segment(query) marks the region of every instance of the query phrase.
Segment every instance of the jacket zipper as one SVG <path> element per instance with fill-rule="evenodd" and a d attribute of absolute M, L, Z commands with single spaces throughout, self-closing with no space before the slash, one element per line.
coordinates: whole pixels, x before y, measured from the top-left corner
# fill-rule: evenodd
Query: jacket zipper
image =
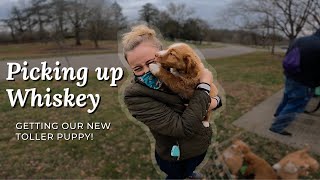
<path fill-rule="evenodd" d="M 179 155 L 177 159 L 177 161 L 179 161 L 181 156 L 181 150 L 178 140 L 176 142 L 179 149 Z"/>

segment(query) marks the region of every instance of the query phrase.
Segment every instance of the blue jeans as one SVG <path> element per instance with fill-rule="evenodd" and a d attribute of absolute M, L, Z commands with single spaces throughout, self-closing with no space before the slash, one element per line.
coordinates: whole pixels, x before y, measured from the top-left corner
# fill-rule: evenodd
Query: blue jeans
<path fill-rule="evenodd" d="M 312 89 L 299 83 L 288 77 L 286 77 L 285 84 L 285 88 L 283 98 L 276 111 L 274 115 L 275 117 L 274 121 L 272 124 L 270 129 L 276 132 L 282 132 L 295 118 L 298 113 L 302 113 L 312 96 Z"/>
<path fill-rule="evenodd" d="M 155 156 L 157 163 L 162 171 L 166 173 L 167 175 L 166 179 L 184 179 L 192 175 L 193 172 L 196 168 L 203 160 L 206 154 L 207 153 L 204 153 L 198 156 L 188 159 L 180 161 L 172 162 L 161 159 L 157 153 L 155 151 Z"/>

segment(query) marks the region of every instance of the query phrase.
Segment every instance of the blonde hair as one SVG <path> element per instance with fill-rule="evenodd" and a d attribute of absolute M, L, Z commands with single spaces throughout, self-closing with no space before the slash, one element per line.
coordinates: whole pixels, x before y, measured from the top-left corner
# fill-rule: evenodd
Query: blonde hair
<path fill-rule="evenodd" d="M 123 34 L 122 37 L 123 52 L 126 60 L 127 60 L 127 52 L 128 52 L 134 49 L 143 42 L 147 42 L 147 41 L 152 43 L 158 48 L 161 50 L 162 48 L 162 44 L 160 40 L 156 37 L 156 33 L 155 30 L 150 28 L 145 25 L 138 25 L 133 27 L 132 27 L 130 32 Z"/>

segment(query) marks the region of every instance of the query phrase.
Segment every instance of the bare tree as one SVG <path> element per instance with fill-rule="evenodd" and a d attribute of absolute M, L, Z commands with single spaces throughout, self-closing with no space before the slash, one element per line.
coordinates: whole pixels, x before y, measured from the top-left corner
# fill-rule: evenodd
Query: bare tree
<path fill-rule="evenodd" d="M 185 20 L 191 17 L 194 13 L 194 9 L 189 7 L 185 4 L 181 3 L 180 4 L 170 3 L 167 7 L 167 11 L 169 15 L 171 18 L 172 19 L 180 23 L 184 23 Z"/>
<path fill-rule="evenodd" d="M 180 38 L 181 38 L 183 29 L 182 30 L 183 25 L 189 17 L 190 19 L 194 13 L 194 9 L 187 6 L 186 4 L 180 3 L 174 4 L 176 3 L 169 3 L 166 8 L 166 16 L 167 14 L 169 18 L 167 21 L 167 25 L 170 30 L 169 33 L 171 35 L 169 35 L 171 39 Z"/>
<path fill-rule="evenodd" d="M 110 7 L 104 0 L 94 0 L 96 1 L 92 1 L 89 7 L 90 8 L 90 12 L 87 21 L 87 29 L 89 37 L 94 43 L 96 48 L 100 47 L 99 46 L 98 41 L 104 38 L 105 35 L 107 31 L 108 27 L 110 23 L 110 18 L 111 14 Z"/>
<path fill-rule="evenodd" d="M 299 0 L 241 0 L 235 1 L 230 5 L 234 9 L 238 9 L 236 16 L 232 16 L 237 18 L 236 21 L 240 23 L 239 27 L 250 27 L 252 29 L 261 28 L 261 31 L 265 31 L 271 38 L 272 46 L 272 53 L 274 50 L 275 40 L 276 34 L 280 33 L 286 36 L 291 42 L 296 38 L 305 26 L 307 20 L 310 14 L 310 9 L 314 8 L 314 0 L 304 0 L 303 3 Z"/>
<path fill-rule="evenodd" d="M 251 10 L 259 13 L 263 13 L 268 15 L 273 18 L 275 28 L 289 38 L 290 41 L 294 40 L 298 35 L 301 31 L 305 25 L 310 13 L 309 9 L 311 9 L 314 5 L 314 0 L 306 0 L 302 4 L 300 0 L 256 0 L 254 5 Z"/>
<path fill-rule="evenodd" d="M 209 26 L 207 22 L 201 19 L 197 18 L 188 18 L 183 25 L 182 39 L 198 41 L 200 45 L 201 44 L 203 40 L 209 29 Z"/>
<path fill-rule="evenodd" d="M 248 44 L 261 45 L 265 47 L 267 46 L 271 46 L 271 53 L 274 53 L 275 39 L 275 24 L 272 17 L 268 14 L 260 12 L 263 10 L 266 11 L 267 10 L 271 12 L 274 10 L 272 7 L 260 7 L 258 4 L 259 0 L 250 1 L 248 0 L 238 0 L 233 2 L 225 8 L 222 12 L 222 18 L 219 23 L 224 23 L 227 27 L 231 28 L 235 28 L 244 31 L 248 32 L 242 34 L 246 34 L 246 38 L 239 41 L 249 41 L 243 43 Z"/>
<path fill-rule="evenodd" d="M 75 37 L 75 44 L 77 45 L 81 45 L 81 38 L 80 34 L 84 26 L 86 21 L 89 14 L 88 4 L 88 0 L 68 0 L 67 3 L 67 15 L 73 27 L 73 29 Z"/>
<path fill-rule="evenodd" d="M 109 28 L 112 28 L 114 32 L 112 33 L 116 34 L 118 31 L 119 30 L 123 29 L 127 26 L 127 22 L 126 18 L 123 14 L 122 12 L 122 8 L 115 0 L 115 2 L 111 4 L 111 9 L 110 7 L 111 12 L 110 16 L 111 20 L 111 27 Z"/>
<path fill-rule="evenodd" d="M 305 3 L 301 4 L 301 1 L 295 0 L 285 0 L 287 1 L 281 0 L 282 1 L 277 0 L 273 0 L 273 4 L 274 4 L 277 10 L 281 10 L 279 14 L 276 13 L 274 19 L 276 27 L 280 30 L 285 33 L 285 34 L 290 40 L 291 41 L 296 38 L 299 33 L 300 33 L 306 22 L 310 13 L 309 14 L 309 9 L 312 8 L 313 4 L 313 0 L 305 0 Z"/>
<path fill-rule="evenodd" d="M 26 17 L 24 11 L 16 6 L 14 6 L 11 11 L 9 18 L 2 20 L 9 28 L 11 32 L 10 32 L 12 37 L 14 41 L 19 41 L 17 42 L 23 41 L 25 34 L 25 33 L 27 30 L 26 21 Z"/>
<path fill-rule="evenodd" d="M 159 16 L 160 12 L 154 5 L 150 3 L 146 3 L 146 4 L 142 6 L 142 7 L 139 11 L 139 19 L 145 21 L 149 24 L 156 25 L 159 21 Z"/>
<path fill-rule="evenodd" d="M 15 31 L 14 21 L 11 19 L 2 19 L 4 20 L 0 20 L 4 23 L 4 25 L 10 29 L 10 33 L 12 40 L 16 42 L 17 41 Z"/>
<path fill-rule="evenodd" d="M 320 0 L 315 0 L 315 2 L 314 7 L 310 9 L 310 16 L 308 20 L 308 25 L 311 26 L 312 30 L 316 30 L 320 28 Z"/>
<path fill-rule="evenodd" d="M 48 0 L 31 0 L 31 6 L 25 9 L 26 14 L 26 18 L 30 21 L 28 21 L 28 25 L 31 26 L 33 23 L 33 22 L 37 24 L 38 26 L 38 38 L 41 40 L 43 40 L 47 38 L 47 33 L 45 29 L 46 26 L 52 22 L 52 17 L 50 12 L 49 14 L 51 8 L 50 4 Z M 32 27 L 29 27 L 29 28 L 30 29 Z"/>
<path fill-rule="evenodd" d="M 67 25 L 67 16 L 66 18 L 67 12 L 67 4 L 66 0 L 52 0 L 51 5 L 52 5 L 52 9 L 53 21 L 53 25 L 55 29 L 55 33 L 58 37 L 59 39 L 63 40 L 65 35 L 65 29 Z"/>
<path fill-rule="evenodd" d="M 122 14 L 122 9 L 120 5 L 116 2 L 113 2 L 112 5 L 109 1 L 103 0 L 92 0 L 89 6 L 88 6 L 90 10 L 87 20 L 87 30 L 90 40 L 94 41 L 95 47 L 98 48 L 99 46 L 98 41 L 104 39 L 116 39 L 116 35 L 118 31 L 126 27 L 127 23 L 126 21 L 126 17 Z"/>

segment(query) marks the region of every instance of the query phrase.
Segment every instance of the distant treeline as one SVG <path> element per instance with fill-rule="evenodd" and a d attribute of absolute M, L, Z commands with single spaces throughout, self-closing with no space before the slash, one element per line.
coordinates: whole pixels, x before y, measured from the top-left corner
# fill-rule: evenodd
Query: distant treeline
<path fill-rule="evenodd" d="M 216 29 L 213 29 L 209 30 L 207 39 L 210 41 L 220 42 L 231 43 L 237 43 L 247 45 L 270 46 L 272 39 L 270 38 L 274 38 L 274 40 L 278 43 L 288 43 L 288 40 L 284 37 L 280 35 L 277 34 L 273 37 L 269 34 L 259 34 L 252 31 L 239 30 L 235 30 L 221 29 L 223 30 Z"/>
<path fill-rule="evenodd" d="M 116 1 L 112 2 L 104 0 L 30 0 L 28 4 L 23 6 L 18 4 L 12 8 L 11 12 L 8 18 L 2 20 L 3 30 L 0 34 L 0 43 L 46 42 L 53 41 L 62 42 L 66 39 L 73 38 L 76 45 L 81 45 L 81 41 L 85 39 L 90 39 L 99 48 L 99 40 L 116 40 L 118 31 L 127 27 L 136 22 L 129 22 L 122 12 L 122 8 Z M 268 45 L 269 41 L 269 34 L 260 34 L 252 31 L 230 30 L 218 30 L 209 25 L 207 21 L 195 17 L 193 9 L 184 4 L 180 4 L 170 3 L 165 10 L 160 10 L 151 3 L 147 3 L 138 10 L 139 15 L 139 19 L 158 28 L 166 39 L 171 40 L 190 40 L 202 43 L 202 41 L 210 41 L 234 43 L 238 43 L 252 45 Z M 279 35 L 274 35 L 278 42 L 285 39 Z"/>

